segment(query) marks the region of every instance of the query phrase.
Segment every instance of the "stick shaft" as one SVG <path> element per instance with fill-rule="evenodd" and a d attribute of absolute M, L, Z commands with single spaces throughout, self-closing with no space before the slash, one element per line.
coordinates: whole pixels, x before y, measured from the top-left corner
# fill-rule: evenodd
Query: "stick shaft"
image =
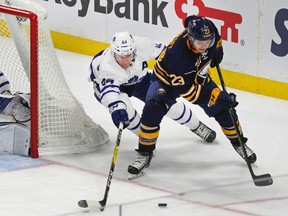
<path fill-rule="evenodd" d="M 244 154 L 245 160 L 248 167 L 250 173 L 256 186 L 260 186 L 271 185 L 273 182 L 272 178 L 270 174 L 265 174 L 260 176 L 256 176 L 253 171 L 252 167 L 248 159 L 248 156 L 245 147 L 241 138 L 241 134 L 239 129 L 237 125 L 237 122 L 234 115 L 233 109 L 229 104 L 229 113 L 234 126 L 236 131 L 237 137 L 239 141 L 241 148 Z M 222 74 L 219 64 L 216 65 L 216 66 L 219 78 L 224 92 L 228 93 L 226 89 L 226 88 Z"/>
<path fill-rule="evenodd" d="M 248 161 L 248 156 L 243 143 L 241 137 L 241 133 L 237 125 L 237 122 L 233 113 L 233 109 L 229 104 L 229 113 L 234 126 L 236 131 L 237 137 L 243 152 L 245 157 L 245 161 L 249 164 L 250 164 Z M 221 84 L 223 91 L 227 93 L 228 94 L 224 81 L 221 70 L 219 64 L 216 65 L 216 66 L 218 74 Z"/>
<path fill-rule="evenodd" d="M 102 207 L 104 207 L 106 204 L 110 188 L 110 187 L 112 180 L 116 163 L 118 155 L 118 152 L 121 140 L 122 133 L 123 129 L 123 125 L 124 124 L 120 123 L 118 132 L 116 141 L 116 145 L 114 149 L 112 160 L 109 173 L 108 176 L 106 186 L 103 200 L 100 201 Z"/>

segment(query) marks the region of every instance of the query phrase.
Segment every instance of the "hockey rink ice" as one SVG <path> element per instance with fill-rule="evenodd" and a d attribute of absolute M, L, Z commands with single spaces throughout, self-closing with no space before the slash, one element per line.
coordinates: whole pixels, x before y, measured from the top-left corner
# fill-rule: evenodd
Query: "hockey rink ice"
<path fill-rule="evenodd" d="M 288 144 L 287 140 L 288 128 L 288 101 L 255 94 L 233 89 L 227 87 L 228 91 L 236 93 L 239 103 L 237 110 L 244 133 L 249 139 L 248 144 L 257 155 L 258 159 L 252 167 L 255 175 L 270 174 L 274 181 L 273 185 L 261 187 L 255 186 L 246 164 L 234 150 L 222 132 L 220 127 L 215 120 L 207 117 L 202 110 L 195 105 L 191 105 L 192 109 L 199 119 L 214 129 L 217 133 L 217 137 L 214 143 L 207 144 L 186 128 L 167 118 L 163 120 L 156 150 L 150 167 L 142 177 L 128 181 L 127 176 L 127 166 L 136 159 L 137 137 L 127 130 L 123 131 L 118 157 L 105 211 L 87 210 L 78 207 L 77 202 L 82 199 L 86 199 L 98 201 L 103 199 L 104 192 L 116 140 L 117 131 L 112 122 L 109 112 L 94 99 L 92 84 L 87 81 L 89 64 L 92 57 L 59 50 L 56 51 L 69 86 L 74 95 L 82 104 L 86 112 L 94 121 L 102 126 L 110 134 L 110 141 L 95 152 L 85 154 L 63 155 L 42 155 L 37 159 L 12 155 L 0 155 L 0 216 L 90 216 L 94 215 L 107 216 L 274 216 L 288 216 Z M 133 99 L 136 109 L 141 113 L 143 103 Z M 167 207 L 158 207 L 158 203 L 167 203 Z"/>

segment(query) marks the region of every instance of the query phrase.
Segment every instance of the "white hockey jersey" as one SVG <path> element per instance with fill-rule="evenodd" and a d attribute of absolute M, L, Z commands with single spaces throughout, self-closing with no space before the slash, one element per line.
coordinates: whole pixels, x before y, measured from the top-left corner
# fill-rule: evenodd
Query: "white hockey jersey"
<path fill-rule="evenodd" d="M 135 54 L 132 61 L 130 65 L 126 70 L 121 67 L 116 61 L 113 53 L 110 47 L 99 53 L 94 57 L 90 65 L 90 81 L 93 81 L 97 85 L 97 89 L 94 84 L 95 95 L 104 106 L 108 107 L 109 104 L 115 101 L 119 100 L 120 88 L 119 90 L 120 85 L 133 85 L 141 81 L 141 80 L 148 72 L 148 61 L 157 58 L 165 47 L 163 43 L 154 42 L 148 38 L 138 37 L 134 37 L 135 43 Z"/>

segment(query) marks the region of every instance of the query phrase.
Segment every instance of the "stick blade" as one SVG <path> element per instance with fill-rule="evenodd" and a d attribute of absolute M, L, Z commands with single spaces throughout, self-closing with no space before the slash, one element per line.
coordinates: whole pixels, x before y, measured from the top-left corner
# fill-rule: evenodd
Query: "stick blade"
<path fill-rule="evenodd" d="M 273 180 L 270 174 L 264 174 L 259 176 L 258 176 L 253 179 L 254 180 L 254 184 L 257 186 L 266 186 L 271 185 L 273 184 Z"/>
<path fill-rule="evenodd" d="M 89 208 L 98 209 L 102 210 L 103 208 L 103 207 L 100 202 L 92 200 L 81 200 L 78 202 L 78 206 L 82 208 Z"/>

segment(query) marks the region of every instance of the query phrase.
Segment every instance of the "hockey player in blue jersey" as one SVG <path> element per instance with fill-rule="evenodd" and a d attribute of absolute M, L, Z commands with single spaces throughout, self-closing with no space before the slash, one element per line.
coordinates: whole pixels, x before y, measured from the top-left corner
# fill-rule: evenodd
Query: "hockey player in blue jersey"
<path fill-rule="evenodd" d="M 195 16 L 188 16 L 184 23 L 185 28 L 168 46 L 160 55 L 154 68 L 153 72 L 152 81 L 148 91 L 145 104 L 142 115 L 139 136 L 138 159 L 127 168 L 131 178 L 136 177 L 143 174 L 143 169 L 149 167 L 156 144 L 160 128 L 159 126 L 162 119 L 169 111 L 171 107 L 175 104 L 177 98 L 182 97 L 193 104 L 199 105 L 209 117 L 214 117 L 221 127 L 224 133 L 236 151 L 243 159 L 245 158 L 238 140 L 236 131 L 228 110 L 230 105 L 233 107 L 234 115 L 237 121 L 238 127 L 241 133 L 241 137 L 248 155 L 248 161 L 253 164 L 256 160 L 256 155 L 246 144 L 247 140 L 242 131 L 235 108 L 237 106 L 236 95 L 232 93 L 228 94 L 220 90 L 209 75 L 208 70 L 210 66 L 213 67 L 222 61 L 223 55 L 222 41 L 217 29 L 213 22 L 203 17 Z"/>
<path fill-rule="evenodd" d="M 140 116 L 133 106 L 130 100 L 132 96 L 144 101 L 150 82 L 151 74 L 148 69 L 148 61 L 157 58 L 161 52 L 165 47 L 163 43 L 154 42 L 147 38 L 141 37 L 134 37 L 127 32 L 117 32 L 113 38 L 109 47 L 95 55 L 90 65 L 90 79 L 93 83 L 94 89 L 94 94 L 97 100 L 109 110 L 114 124 L 118 128 L 120 122 L 129 130 L 138 136 L 140 125 Z M 179 123 L 188 127 L 188 128 L 207 142 L 213 142 L 216 136 L 215 132 L 200 121 L 183 102 L 176 102 L 170 109 L 167 116 Z"/>

